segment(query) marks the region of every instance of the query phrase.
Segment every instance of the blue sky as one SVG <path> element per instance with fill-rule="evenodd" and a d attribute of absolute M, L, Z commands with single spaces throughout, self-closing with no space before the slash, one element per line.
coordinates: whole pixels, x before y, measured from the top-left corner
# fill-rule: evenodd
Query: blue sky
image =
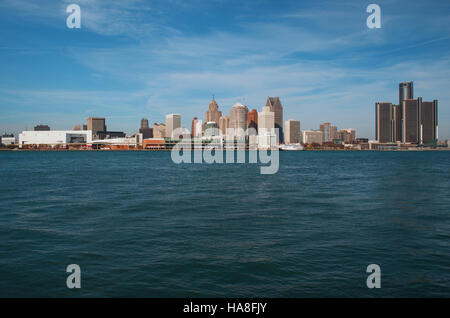
<path fill-rule="evenodd" d="M 428 100 L 439 99 L 439 127 L 440 139 L 450 138 L 450 1 L 412 1 L 398 0 L 376 1 L 343 1 L 185 0 L 144 1 L 138 0 L 62 0 L 58 1 L 0 0 L 0 132 L 10 131 L 16 133 L 39 123 L 48 124 L 54 129 L 69 129 L 76 124 L 83 124 L 88 116 L 106 116 L 109 129 L 135 133 L 143 116 L 151 122 L 162 122 L 166 113 L 181 113 L 183 124 L 188 128 L 194 115 L 203 119 L 213 93 L 221 109 L 226 115 L 237 100 L 260 111 L 268 96 L 280 96 L 284 109 L 284 119 L 300 119 L 302 129 L 317 129 L 321 122 L 331 122 L 341 128 L 356 128 L 358 137 L 374 138 L 374 102 L 379 101 L 398 102 L 398 82 L 414 80 L 414 94 Z M 81 7 L 81 29 L 67 29 L 65 8 L 73 2 Z M 382 29 L 368 29 L 366 8 L 371 2 L 381 6 Z"/>

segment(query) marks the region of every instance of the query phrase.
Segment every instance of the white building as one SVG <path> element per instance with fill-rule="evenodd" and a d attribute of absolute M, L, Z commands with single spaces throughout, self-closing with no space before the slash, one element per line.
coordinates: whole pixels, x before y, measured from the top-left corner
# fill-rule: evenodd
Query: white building
<path fill-rule="evenodd" d="M 166 128 L 165 133 L 166 131 L 166 137 L 170 138 L 174 138 L 173 133 L 177 128 L 181 128 L 181 115 L 177 114 L 169 114 L 167 115 L 166 116 Z"/>
<path fill-rule="evenodd" d="M 198 119 L 195 123 L 195 132 L 194 137 L 199 138 L 201 138 L 203 134 L 203 121 Z"/>
<path fill-rule="evenodd" d="M 258 148 L 265 149 L 270 148 L 276 145 L 279 139 L 279 135 L 275 130 L 275 116 L 274 112 L 270 111 L 270 107 L 264 106 L 261 112 L 258 113 Z"/>
<path fill-rule="evenodd" d="M 0 144 L 7 145 L 14 145 L 16 142 L 16 140 L 14 136 L 11 136 L 13 137 L 6 135 L 8 136 L 4 136 L 0 137 Z"/>
<path fill-rule="evenodd" d="M 55 131 L 23 131 L 19 136 L 19 146 L 26 145 L 60 145 L 74 143 L 79 143 L 92 144 L 92 131 L 90 130 L 72 131 L 74 130 L 66 131 Z"/>
<path fill-rule="evenodd" d="M 316 143 L 321 145 L 323 140 L 323 133 L 322 131 L 314 130 L 305 130 L 303 131 L 302 132 L 302 136 L 303 140 L 302 140 L 304 144 L 311 144 Z"/>

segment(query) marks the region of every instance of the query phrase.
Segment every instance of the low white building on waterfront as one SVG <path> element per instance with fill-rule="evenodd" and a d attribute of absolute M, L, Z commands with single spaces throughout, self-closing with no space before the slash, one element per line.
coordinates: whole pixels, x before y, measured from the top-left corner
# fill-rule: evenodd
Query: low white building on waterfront
<path fill-rule="evenodd" d="M 92 144 L 92 130 L 81 130 L 59 131 L 53 130 L 55 131 L 24 131 L 19 134 L 19 147 L 22 147 L 24 145 L 57 145 L 72 144 L 76 143 L 81 144 Z"/>

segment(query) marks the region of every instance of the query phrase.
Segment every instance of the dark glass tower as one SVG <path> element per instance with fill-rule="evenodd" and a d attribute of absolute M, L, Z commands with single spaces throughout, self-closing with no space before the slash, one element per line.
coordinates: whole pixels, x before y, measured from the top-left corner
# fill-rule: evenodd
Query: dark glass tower
<path fill-rule="evenodd" d="M 376 140 L 380 143 L 388 143 L 393 142 L 393 127 L 394 123 L 393 116 L 393 108 L 392 103 L 383 102 L 381 103 L 375 103 L 375 131 L 376 137 L 375 135 Z"/>
<path fill-rule="evenodd" d="M 399 84 L 399 105 L 402 105 L 402 101 L 408 99 L 413 99 L 413 82 L 403 82 Z"/>

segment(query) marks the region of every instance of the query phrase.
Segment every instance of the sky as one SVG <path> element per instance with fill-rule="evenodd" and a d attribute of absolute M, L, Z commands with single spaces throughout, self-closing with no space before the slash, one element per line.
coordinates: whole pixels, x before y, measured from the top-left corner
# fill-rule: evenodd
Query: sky
<path fill-rule="evenodd" d="M 49 124 L 53 130 L 71 129 L 75 124 L 83 124 L 89 116 L 106 117 L 108 129 L 135 133 L 139 128 L 141 118 L 148 118 L 150 123 L 163 122 L 167 113 L 181 113 L 183 126 L 189 128 L 193 116 L 203 119 L 213 94 L 223 114 L 228 115 L 233 104 L 240 102 L 261 112 L 268 96 L 279 96 L 284 107 L 284 119 L 300 119 L 302 129 L 318 129 L 321 122 L 330 122 L 340 129 L 356 128 L 358 137 L 374 138 L 374 104 L 378 101 L 398 103 L 398 82 L 414 81 L 414 97 L 439 101 L 439 139 L 450 139 L 450 1 L 375 0 L 367 1 L 280 0 L 276 1 L 258 0 L 107 0 L 0 0 L 0 133 L 30 130 L 37 124 Z M 81 7 L 81 29 L 68 29 L 66 7 L 73 2 Z M 368 29 L 366 7 L 373 2 L 381 7 L 381 29 Z"/>

